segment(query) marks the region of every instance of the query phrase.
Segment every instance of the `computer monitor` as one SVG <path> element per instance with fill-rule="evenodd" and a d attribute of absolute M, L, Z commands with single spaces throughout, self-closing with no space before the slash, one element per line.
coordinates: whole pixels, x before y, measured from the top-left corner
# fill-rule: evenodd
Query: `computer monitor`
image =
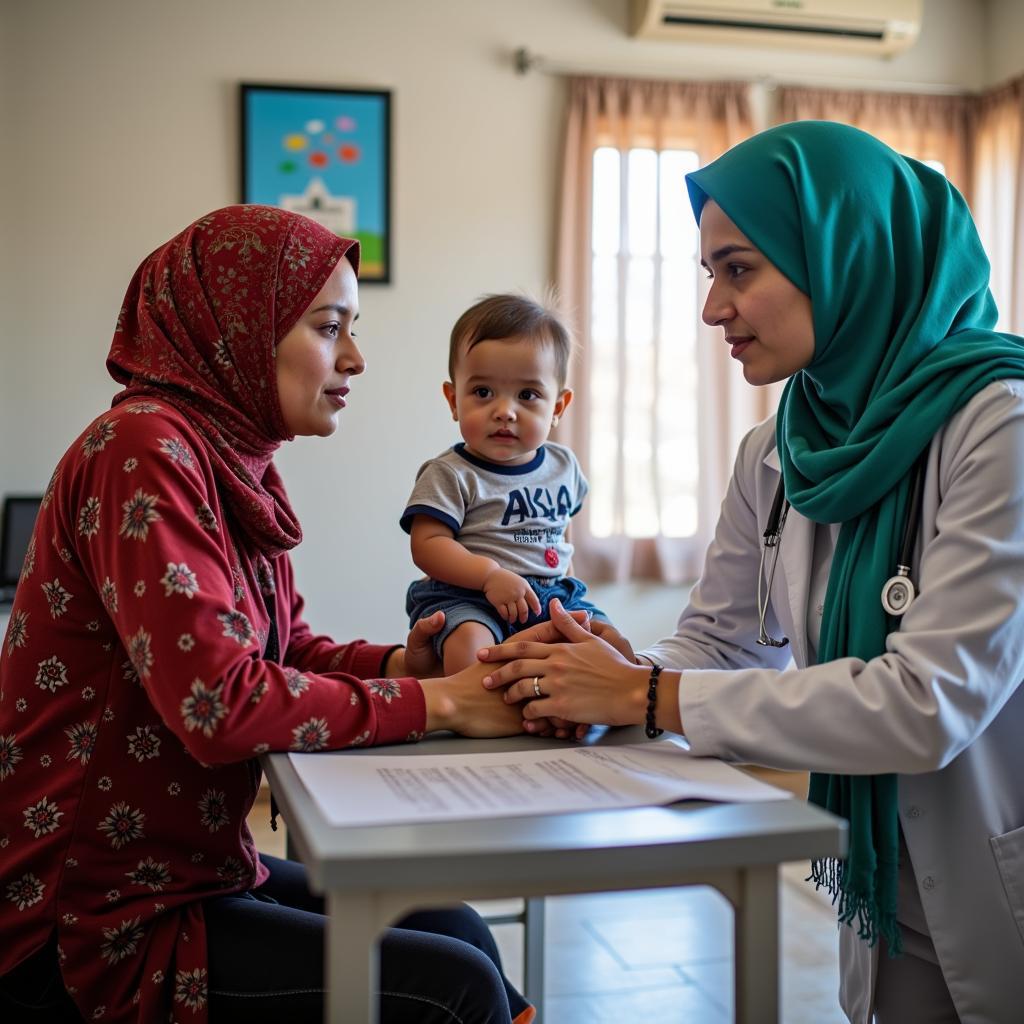
<path fill-rule="evenodd" d="M 3 501 L 2 524 L 0 528 L 0 599 L 9 601 L 12 597 L 20 575 L 42 498 L 41 496 L 6 496 Z"/>

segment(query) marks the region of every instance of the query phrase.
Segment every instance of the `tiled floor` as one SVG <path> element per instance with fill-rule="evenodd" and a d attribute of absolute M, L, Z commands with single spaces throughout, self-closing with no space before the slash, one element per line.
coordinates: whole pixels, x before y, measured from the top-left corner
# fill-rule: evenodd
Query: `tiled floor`
<path fill-rule="evenodd" d="M 658 891 L 552 898 L 547 901 L 546 954 L 546 1003 L 543 1024 L 623 1024 L 636 1021 L 646 1024 L 728 1024 L 732 1019 L 732 915 L 727 903 L 715 891 L 701 887 Z M 834 913 L 828 902 L 805 881 L 806 864 L 785 865 L 781 884 L 782 948 L 782 1019 L 785 1024 L 842 1024 L 846 1020 L 837 1005 L 836 931 Z M 494 928 L 510 979 L 520 984 L 522 975 L 521 927 L 501 924 Z M 284 831 L 269 832 L 267 806 L 258 804 L 249 820 L 261 850 L 283 856 Z"/>

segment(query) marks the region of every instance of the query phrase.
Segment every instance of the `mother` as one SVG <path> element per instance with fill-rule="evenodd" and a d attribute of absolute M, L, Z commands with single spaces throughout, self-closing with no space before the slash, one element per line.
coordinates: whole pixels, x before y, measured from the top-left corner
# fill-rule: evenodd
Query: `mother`
<path fill-rule="evenodd" d="M 63 455 L 48 486 L 17 591 L 0 664 L 0 1011 L 4 1020 L 65 1020 L 83 1016 L 106 1021 L 235 1021 L 321 1021 L 324 905 L 307 890 L 301 866 L 258 855 L 245 822 L 261 778 L 256 756 L 272 750 L 310 751 L 415 740 L 435 728 L 490 736 L 520 732 L 521 713 L 480 688 L 481 666 L 448 678 L 415 680 L 435 668 L 429 636 L 442 622 L 417 624 L 406 650 L 314 636 L 305 622 L 288 555 L 302 534 L 271 458 L 281 442 L 299 435 L 331 435 L 353 379 L 366 367 L 356 343 L 358 245 L 294 214 L 266 207 L 237 205 L 201 218 L 143 261 L 129 287 L 106 366 L 124 388 Z M 382 942 L 382 1018 L 386 1021 L 529 1021 L 534 1012 L 502 976 L 496 948 L 484 924 L 468 910 L 413 915 Z"/>
<path fill-rule="evenodd" d="M 842 1005 L 855 1024 L 1010 1021 L 1019 1019 L 1024 997 L 1024 691 L 1024 341 L 992 330 L 997 313 L 988 288 L 988 264 L 965 203 L 942 175 L 846 125 L 806 121 L 777 127 L 745 142 L 687 178 L 691 202 L 700 224 L 702 262 L 713 280 L 702 317 L 720 327 L 749 384 L 788 380 L 778 414 L 744 438 L 703 571 L 674 634 L 637 657 L 615 630 L 594 624 L 595 637 L 557 614 L 554 619 L 571 645 L 516 644 L 481 655 L 495 662 L 515 656 L 484 682 L 516 700 L 532 696 L 534 676 L 547 696 L 528 705 L 526 718 L 555 715 L 579 722 L 641 723 L 685 733 L 695 753 L 786 769 L 811 770 L 811 799 L 850 819 L 850 852 L 843 864 L 815 864 L 814 877 L 837 897 L 841 927 Z M 880 592 L 915 539 L 908 565 L 919 594 L 900 617 L 883 609 Z M 781 482 L 790 504 L 780 543 L 762 563 L 762 541 Z"/>

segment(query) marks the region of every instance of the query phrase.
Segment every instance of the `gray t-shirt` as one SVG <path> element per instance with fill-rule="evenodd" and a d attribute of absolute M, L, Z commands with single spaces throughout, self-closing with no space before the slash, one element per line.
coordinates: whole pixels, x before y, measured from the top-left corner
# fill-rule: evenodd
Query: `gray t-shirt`
<path fill-rule="evenodd" d="M 550 442 L 540 447 L 531 462 L 515 467 L 488 462 L 466 451 L 463 442 L 421 465 L 400 526 L 409 533 L 416 514 L 429 515 L 451 528 L 457 540 L 472 553 L 493 558 L 500 566 L 521 575 L 557 578 L 567 574 L 573 548 L 563 537 L 569 519 L 579 511 L 589 487 L 571 450 Z"/>

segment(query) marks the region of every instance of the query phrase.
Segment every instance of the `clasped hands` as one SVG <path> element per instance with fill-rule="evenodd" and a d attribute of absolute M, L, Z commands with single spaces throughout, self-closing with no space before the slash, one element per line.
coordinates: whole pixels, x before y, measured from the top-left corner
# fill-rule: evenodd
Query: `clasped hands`
<path fill-rule="evenodd" d="M 585 612 L 567 612 L 556 599 L 550 604 L 550 620 L 518 633 L 504 643 L 481 649 L 478 655 L 480 663 L 444 680 L 436 679 L 455 699 L 451 729 L 466 735 L 507 735 L 515 726 L 533 735 L 582 739 L 591 723 L 626 724 L 636 720 L 636 709 L 629 704 L 630 687 L 622 685 L 627 671 L 637 672 L 635 657 L 629 642 L 613 627 L 600 621 L 589 621 Z M 443 612 L 415 623 L 404 654 L 405 672 L 429 681 L 438 669 L 431 639 L 443 626 Z M 503 704 L 495 707 L 491 701 L 500 695 Z M 522 717 L 509 717 L 514 710 Z"/>

